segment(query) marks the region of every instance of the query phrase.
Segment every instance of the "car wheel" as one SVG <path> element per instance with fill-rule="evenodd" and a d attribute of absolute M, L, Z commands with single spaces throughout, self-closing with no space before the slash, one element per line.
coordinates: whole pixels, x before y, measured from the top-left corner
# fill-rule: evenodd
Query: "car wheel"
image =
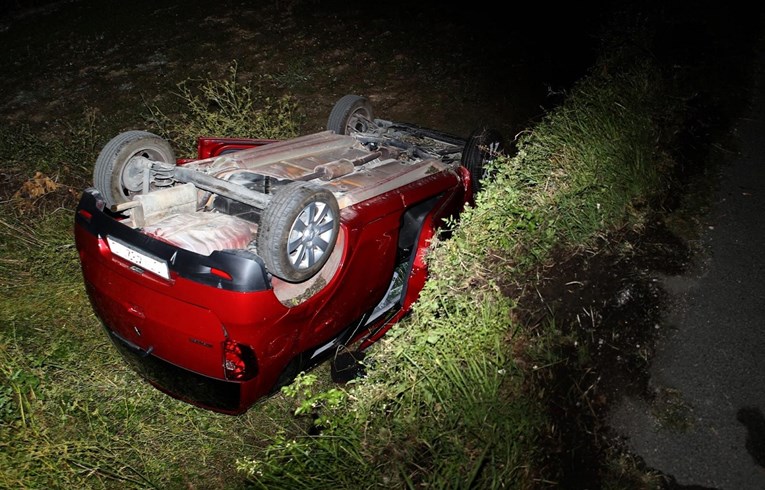
<path fill-rule="evenodd" d="M 108 142 L 101 151 L 96 161 L 93 175 L 94 185 L 102 194 L 108 206 L 129 201 L 133 195 L 142 194 L 145 168 L 136 157 L 143 157 L 151 160 L 174 164 L 176 161 L 174 153 L 169 143 L 158 136 L 144 131 L 128 131 L 118 135 Z"/>
<path fill-rule="evenodd" d="M 488 176 L 490 178 L 488 164 L 501 155 L 504 151 L 504 142 L 502 136 L 498 131 L 493 129 L 482 128 L 473 132 L 469 138 L 463 150 L 461 164 L 470 171 L 473 192 L 481 191 L 482 183 Z"/>
<path fill-rule="evenodd" d="M 371 103 L 366 98 L 355 95 L 346 95 L 336 102 L 329 116 L 327 124 L 327 129 L 333 131 L 338 134 L 350 134 L 354 132 L 363 132 L 368 130 L 372 126 L 374 119 Z"/>
<path fill-rule="evenodd" d="M 286 185 L 275 194 L 262 214 L 258 231 L 257 250 L 270 273 L 283 280 L 290 282 L 302 282 L 316 274 L 328 260 L 336 242 L 339 228 L 339 207 L 333 194 L 327 189 L 305 182 L 294 182 Z"/>

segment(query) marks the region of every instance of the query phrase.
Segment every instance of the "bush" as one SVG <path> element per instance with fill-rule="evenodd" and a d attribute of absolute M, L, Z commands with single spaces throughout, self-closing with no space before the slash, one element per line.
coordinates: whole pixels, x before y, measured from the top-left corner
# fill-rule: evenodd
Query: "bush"
<path fill-rule="evenodd" d="M 290 95 L 284 95 L 275 99 L 264 95 L 257 87 L 253 88 L 252 81 L 240 82 L 237 72 L 237 63 L 231 63 L 228 78 L 217 80 L 212 78 L 202 79 L 187 79 L 177 85 L 178 91 L 175 95 L 179 98 L 182 106 L 178 114 L 169 114 L 156 106 L 147 106 L 149 113 L 147 117 L 150 123 L 156 127 L 159 134 L 169 140 L 186 156 L 193 156 L 196 149 L 197 137 L 204 136 L 277 139 L 296 136 L 302 120 L 297 103 Z"/>

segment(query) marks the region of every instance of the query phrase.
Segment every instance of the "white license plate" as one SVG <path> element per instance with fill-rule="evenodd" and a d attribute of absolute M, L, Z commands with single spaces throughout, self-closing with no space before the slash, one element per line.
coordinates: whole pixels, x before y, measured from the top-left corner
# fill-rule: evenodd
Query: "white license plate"
<path fill-rule="evenodd" d="M 112 253 L 134 264 L 142 269 L 153 273 L 166 279 L 170 278 L 168 266 L 165 261 L 152 256 L 144 252 L 137 250 L 118 240 L 112 237 L 107 237 L 107 241 Z"/>

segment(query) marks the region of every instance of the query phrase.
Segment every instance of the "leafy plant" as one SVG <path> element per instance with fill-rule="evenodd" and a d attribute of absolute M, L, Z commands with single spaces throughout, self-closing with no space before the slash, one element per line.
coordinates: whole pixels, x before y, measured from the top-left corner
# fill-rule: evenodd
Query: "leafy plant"
<path fill-rule="evenodd" d="M 326 389 L 327 388 L 317 390 L 317 374 L 308 374 L 303 372 L 299 374 L 291 384 L 283 387 L 281 391 L 286 397 L 294 399 L 298 402 L 298 406 L 294 411 L 294 416 L 303 416 L 307 415 L 316 417 L 314 424 L 320 427 L 332 422 L 331 419 L 324 418 L 318 415 L 321 408 L 331 410 L 337 408 L 343 401 L 345 397 L 345 392 L 336 388 Z"/>
<path fill-rule="evenodd" d="M 156 106 L 147 106 L 149 122 L 155 126 L 160 134 L 172 142 L 186 155 L 191 156 L 196 147 L 196 139 L 201 136 L 256 138 L 283 138 L 295 136 L 303 118 L 299 112 L 297 102 L 289 95 L 273 98 L 264 95 L 252 81 L 239 81 L 237 62 L 232 62 L 227 79 L 187 79 L 177 85 L 177 90 L 175 94 L 181 103 L 181 110 L 176 114 L 170 114 Z"/>

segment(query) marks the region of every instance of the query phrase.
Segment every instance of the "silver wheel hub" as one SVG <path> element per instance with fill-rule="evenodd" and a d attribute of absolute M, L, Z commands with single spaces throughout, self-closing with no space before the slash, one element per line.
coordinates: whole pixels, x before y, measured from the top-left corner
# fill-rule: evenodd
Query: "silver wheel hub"
<path fill-rule="evenodd" d="M 290 262 L 296 269 L 301 270 L 309 268 L 316 264 L 329 249 L 336 218 L 327 204 L 322 202 L 312 202 L 301 211 L 293 224 L 288 235 L 287 254 Z"/>

